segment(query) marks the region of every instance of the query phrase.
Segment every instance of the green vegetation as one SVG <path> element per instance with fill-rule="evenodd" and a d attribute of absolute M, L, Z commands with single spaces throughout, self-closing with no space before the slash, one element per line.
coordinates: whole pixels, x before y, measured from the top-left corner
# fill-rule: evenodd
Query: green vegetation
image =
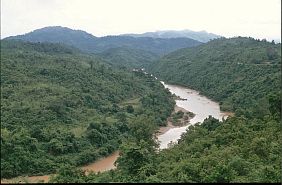
<path fill-rule="evenodd" d="M 172 115 L 167 119 L 172 122 L 172 125 L 177 126 L 182 126 L 188 124 L 190 119 L 192 119 L 195 115 L 194 113 L 187 111 L 188 112 L 184 112 L 180 110 L 181 111 L 179 111 L 172 113 Z"/>
<path fill-rule="evenodd" d="M 183 117 L 184 116 L 184 112 L 183 111 L 179 111 L 175 113 L 172 115 L 173 120 L 177 120 Z"/>
<path fill-rule="evenodd" d="M 122 68 L 112 68 L 98 57 L 82 54 L 78 50 L 57 44 L 39 44 L 14 41 L 1 41 L 1 177 L 13 177 L 19 175 L 47 174 L 55 172 L 59 175 L 52 177 L 51 182 L 277 182 L 281 182 L 281 78 L 281 45 L 253 39 L 240 37 L 229 39 L 217 39 L 197 47 L 178 50 L 164 57 L 148 68 L 155 75 L 166 82 L 188 86 L 220 102 L 222 109 L 234 111 L 236 115 L 221 121 L 209 116 L 203 123 L 192 126 L 181 137 L 177 145 L 171 145 L 170 148 L 159 151 L 155 134 L 158 126 L 164 126 L 174 107 L 173 96 L 154 78 L 141 72 L 132 72 Z M 109 154 L 118 149 L 121 155 L 116 162 L 118 168 L 103 173 L 86 175 L 77 167 Z M 175 122 L 185 114 L 180 111 L 172 115 Z"/>
<path fill-rule="evenodd" d="M 21 175 L 43 175 L 53 173 L 62 166 L 80 166 L 112 153 L 119 147 L 124 139 L 133 137 L 132 124 L 141 117 L 150 117 L 150 122 L 138 122 L 146 127 L 156 129 L 159 125 L 166 125 L 166 119 L 173 109 L 174 103 L 169 92 L 157 81 L 150 76 L 139 72 L 133 72 L 122 69 L 113 69 L 96 57 L 83 54 L 76 49 L 57 44 L 46 44 L 22 42 L 23 41 L 1 40 L 1 178 L 9 178 Z"/>
<path fill-rule="evenodd" d="M 231 39 L 218 39 L 196 48 L 180 50 L 165 57 L 151 68 L 162 78 L 172 83 L 184 84 L 197 89 L 222 103 L 222 108 L 226 110 L 232 110 L 236 112 L 235 116 L 227 118 L 221 122 L 213 117 L 207 118 L 203 123 L 190 126 L 186 133 L 182 135 L 177 145 L 173 145 L 169 148 L 157 152 L 157 145 L 147 133 L 153 134 L 152 129 L 146 127 L 136 120 L 133 133 L 134 138 L 129 138 L 122 144 L 120 157 L 117 162 L 117 169 L 100 174 L 78 175 L 79 171 L 75 173 L 66 168 L 63 169 L 74 175 L 82 182 L 218 182 L 281 182 L 281 140 L 281 83 L 280 74 L 281 60 L 280 45 L 247 38 L 235 38 Z M 59 182 L 65 175 L 59 175 L 52 181 Z M 175 115 L 176 118 L 182 114 Z"/>
<path fill-rule="evenodd" d="M 197 47 L 178 50 L 164 57 L 149 67 L 148 70 L 160 79 L 164 80 L 168 83 L 183 85 L 199 91 L 203 94 L 219 102 L 222 110 L 233 111 L 237 111 L 237 113 L 241 113 L 252 107 L 260 107 L 260 109 L 252 110 L 247 114 L 256 114 L 256 116 L 262 116 L 261 113 L 268 111 L 267 95 L 273 92 L 277 92 L 281 87 L 281 44 L 276 44 L 264 41 L 261 41 L 250 38 L 239 37 L 228 39 L 217 39 Z"/>
<path fill-rule="evenodd" d="M 282 144 L 281 131 L 281 112 L 274 112 L 266 116 L 262 119 L 241 117 L 232 117 L 220 122 L 216 119 L 212 117 L 207 118 L 201 125 L 197 124 L 189 127 L 189 129 L 181 138 L 178 144 L 169 149 L 162 150 L 157 155 L 153 147 L 145 142 L 133 143 L 129 143 L 121 149 L 124 152 L 118 162 L 118 168 L 104 173 L 76 176 L 76 182 L 79 178 L 82 182 L 205 182 L 277 182 L 281 182 L 281 148 Z M 276 107 L 276 110 L 281 109 L 279 96 L 275 96 L 275 101 L 270 100 L 270 107 Z M 59 182 L 65 175 L 59 175 L 52 181 Z"/>
<path fill-rule="evenodd" d="M 100 56 L 110 64 L 114 65 L 115 66 L 124 66 L 132 69 L 135 68 L 142 68 L 146 67 L 159 57 L 155 54 L 148 51 L 135 49 L 128 48 L 124 47 L 119 47 L 121 48 L 112 48 L 98 54 Z"/>
<path fill-rule="evenodd" d="M 152 182 L 152 181 L 163 182 L 252 182 L 281 182 L 281 126 L 280 119 L 274 115 L 268 115 L 261 119 L 253 118 L 248 120 L 245 116 L 228 118 L 226 121 L 221 122 L 211 117 L 207 119 L 200 125 L 190 126 L 189 129 L 181 138 L 178 145 L 174 145 L 172 149 L 161 152 L 159 156 L 155 159 L 157 164 L 150 174 L 139 181 Z M 149 165 L 143 167 L 145 170 Z"/>

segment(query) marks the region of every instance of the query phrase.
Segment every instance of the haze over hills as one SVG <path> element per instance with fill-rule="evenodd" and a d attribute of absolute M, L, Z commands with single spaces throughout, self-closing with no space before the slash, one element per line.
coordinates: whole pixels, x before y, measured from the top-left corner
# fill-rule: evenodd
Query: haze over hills
<path fill-rule="evenodd" d="M 167 30 L 152 32 L 148 32 L 141 34 L 122 34 L 122 36 L 142 37 L 146 37 L 161 38 L 189 38 L 200 41 L 201 42 L 207 42 L 213 39 L 222 37 L 222 36 L 211 33 L 209 33 L 205 31 L 194 31 L 186 29 L 184 30 L 178 30 L 180 31 L 172 30 Z"/>
<path fill-rule="evenodd" d="M 4 39 L 18 39 L 33 42 L 43 42 L 62 43 L 76 47 L 87 53 L 99 53 L 111 48 L 122 47 L 128 47 L 134 49 L 139 49 L 152 52 L 156 54 L 161 55 L 174 51 L 181 48 L 191 47 L 196 46 L 202 44 L 199 41 L 188 38 L 163 38 L 141 37 L 137 38 L 128 36 L 114 36 L 96 37 L 84 31 L 78 30 L 74 30 L 69 28 L 58 26 L 54 26 L 50 27 L 46 27 L 39 29 L 33 31 L 23 35 L 13 36 Z"/>

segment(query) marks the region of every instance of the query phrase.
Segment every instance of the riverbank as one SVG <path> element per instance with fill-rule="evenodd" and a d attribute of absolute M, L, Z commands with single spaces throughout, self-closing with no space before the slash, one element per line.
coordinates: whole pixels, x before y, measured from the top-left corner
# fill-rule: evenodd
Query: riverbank
<path fill-rule="evenodd" d="M 173 124 L 171 120 L 172 117 L 170 116 L 171 117 L 167 118 L 167 126 L 163 127 L 160 127 L 156 134 L 156 136 L 159 136 L 165 133 L 170 130 L 170 129 L 175 128 L 186 126 L 189 124 L 190 119 L 192 119 L 192 117 L 189 117 L 188 120 L 185 120 L 183 116 L 182 118 L 178 120 L 183 123 L 187 123 L 186 124 L 178 125 L 180 126 L 173 125 Z M 183 108 L 176 105 L 175 104 L 174 111 L 173 110 L 172 115 L 173 113 L 177 113 L 178 111 L 182 111 L 185 115 L 185 113 L 188 114 L 189 112 L 189 111 Z"/>
<path fill-rule="evenodd" d="M 173 111 L 171 115 L 167 120 L 167 126 L 163 127 L 160 127 L 156 134 L 156 135 L 161 142 L 160 149 L 167 148 L 168 143 L 177 141 L 182 133 L 186 131 L 186 127 L 191 124 L 194 124 L 198 122 L 201 122 L 210 115 L 218 119 L 224 118 L 235 114 L 231 112 L 221 112 L 219 108 L 219 104 L 201 95 L 196 91 L 178 86 L 163 84 L 170 89 L 171 94 L 176 94 L 176 104 Z M 120 153 L 116 152 L 111 155 L 107 157 L 85 166 L 81 167 L 87 175 L 90 171 L 94 171 L 94 172 L 110 170 L 115 168 L 114 163 L 119 155 Z M 0 183 L 25 183 L 48 182 L 51 175 L 46 175 L 42 176 L 20 177 L 9 179 L 2 179 Z M 195 113 L 195 117 L 189 116 L 187 120 L 183 115 L 180 119 L 177 118 L 179 122 L 179 126 L 173 125 L 172 118 L 173 114 L 178 113 L 176 112 L 181 111 L 186 115 L 191 112 Z M 107 164 L 103 162 L 106 160 Z"/>
<path fill-rule="evenodd" d="M 114 166 L 114 162 L 116 161 L 119 156 L 119 151 L 117 151 L 115 152 L 109 156 L 100 159 L 94 162 L 80 168 L 85 172 L 86 176 L 87 175 L 91 172 L 95 172 L 95 173 L 107 171 L 116 168 L 116 166 Z M 54 174 L 49 174 L 51 175 L 35 176 L 21 176 L 10 179 L 1 179 L 1 184 L 19 183 L 48 183 L 52 175 L 56 175 Z"/>
<path fill-rule="evenodd" d="M 176 118 L 177 119 L 182 113 L 177 114 L 173 116 L 173 122 L 180 126 L 174 126 L 171 124 L 164 128 L 161 128 L 160 133 L 156 134 L 160 143 L 160 149 L 164 149 L 168 147 L 170 143 L 176 143 L 183 133 L 186 132 L 189 125 L 193 125 L 197 123 L 202 123 L 207 117 L 211 116 L 219 120 L 225 119 L 229 116 L 232 116 L 232 113 L 227 113 L 228 115 L 220 110 L 219 103 L 212 100 L 200 94 L 200 92 L 184 87 L 177 85 L 173 85 L 162 83 L 166 89 L 167 88 L 174 96 L 177 106 L 189 111 L 195 114 L 195 116 L 187 122 L 183 126 L 177 122 Z"/>
<path fill-rule="evenodd" d="M 1 179 L 1 184 L 5 184 L 18 183 L 48 183 L 50 179 L 51 175 L 45 175 L 41 176 L 21 176 L 10 179 Z"/>
<path fill-rule="evenodd" d="M 85 173 L 87 175 L 91 172 L 95 172 L 95 173 L 99 172 L 103 172 L 108 170 L 115 169 L 114 163 L 117 159 L 119 156 L 119 151 L 117 151 L 107 157 L 99 159 L 99 160 L 82 167 L 81 168 Z M 55 175 L 53 174 L 49 174 L 51 175 L 35 176 L 20 176 L 15 178 L 9 179 L 1 179 L 1 184 L 4 183 L 8 184 L 11 183 L 48 183 L 52 175 Z M 170 130 L 170 129 L 180 127 L 186 125 L 177 126 L 173 125 L 172 121 L 171 120 L 170 122 L 171 118 L 170 116 L 167 120 L 167 126 L 163 127 L 160 127 L 156 134 L 158 136 L 163 134 Z M 189 111 L 176 105 L 175 104 L 174 110 L 171 114 L 179 112 L 177 111 L 181 111 L 185 114 L 186 112 L 188 115 Z M 180 121 L 186 122 L 190 120 L 191 118 L 188 120 L 184 120 L 184 118 L 181 118 Z"/>
<path fill-rule="evenodd" d="M 232 117 L 236 114 L 232 112 L 223 112 L 222 117 L 224 118 L 222 119 L 227 119 L 228 117 Z"/>
<path fill-rule="evenodd" d="M 87 175 L 91 172 L 95 172 L 95 173 L 107 171 L 113 169 L 117 168 L 116 167 L 114 164 L 117 159 L 119 156 L 119 151 L 117 151 L 115 152 L 109 156 L 101 159 L 95 162 L 81 168 L 85 173 Z"/>

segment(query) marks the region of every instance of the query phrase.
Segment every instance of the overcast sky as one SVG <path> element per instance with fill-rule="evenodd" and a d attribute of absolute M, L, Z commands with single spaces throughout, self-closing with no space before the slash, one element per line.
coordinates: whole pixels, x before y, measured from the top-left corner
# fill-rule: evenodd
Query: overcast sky
<path fill-rule="evenodd" d="M 281 41 L 281 0 L 1 0 L 1 39 L 13 35 L 23 34 L 42 27 L 49 26 L 62 26 L 86 31 L 96 36 L 114 35 L 125 33 L 140 33 L 159 30 L 178 30 L 189 29 L 195 31 L 199 31 L 204 30 L 227 37 L 239 36 L 249 36 L 260 39 L 265 38 L 269 40 L 275 39 Z"/>

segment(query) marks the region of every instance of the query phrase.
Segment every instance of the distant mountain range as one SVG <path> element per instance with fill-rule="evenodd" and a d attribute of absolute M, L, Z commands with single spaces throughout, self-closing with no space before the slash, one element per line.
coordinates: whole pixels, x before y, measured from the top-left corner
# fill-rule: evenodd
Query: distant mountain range
<path fill-rule="evenodd" d="M 210 41 L 210 40 L 222 37 L 222 36 L 211 33 L 209 33 L 205 31 L 200 31 L 198 32 L 186 29 L 187 30 L 174 31 L 176 30 L 168 30 L 152 32 L 148 32 L 141 34 L 123 34 L 120 36 L 125 36 L 140 37 L 144 37 L 161 38 L 190 38 L 204 43 Z"/>
<path fill-rule="evenodd" d="M 149 51 L 156 54 L 160 56 L 176 50 L 181 48 L 194 47 L 203 43 L 190 38 L 166 38 L 144 37 L 122 36 L 114 36 L 96 37 L 84 31 L 80 30 L 74 30 L 66 27 L 56 26 L 46 27 L 39 29 L 33 31 L 23 35 L 13 36 L 4 39 L 17 39 L 32 42 L 42 42 L 61 43 L 76 47 L 85 52 L 90 53 L 99 53 L 107 50 L 111 48 L 125 47 L 135 49 Z"/>

